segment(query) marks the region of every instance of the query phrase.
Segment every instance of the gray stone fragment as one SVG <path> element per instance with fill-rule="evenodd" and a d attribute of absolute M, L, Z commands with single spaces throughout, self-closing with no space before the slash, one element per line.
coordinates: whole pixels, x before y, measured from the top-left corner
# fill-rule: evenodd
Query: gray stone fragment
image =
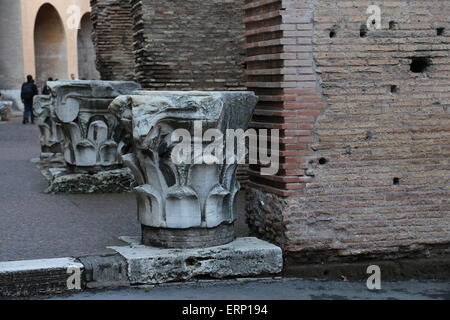
<path fill-rule="evenodd" d="M 81 257 L 78 259 L 84 266 L 84 278 L 87 288 L 105 288 L 129 286 L 130 284 L 128 278 L 126 261 L 121 257 L 117 255 L 112 256 L 93 256 Z"/>
<path fill-rule="evenodd" d="M 1 95 L 3 99 L 3 101 L 8 101 L 12 102 L 12 109 L 14 113 L 16 112 L 21 115 L 24 109 L 24 106 L 22 102 L 21 95 L 21 90 L 15 90 L 1 89 Z"/>
<path fill-rule="evenodd" d="M 0 121 L 7 121 L 9 120 L 11 116 L 13 103 L 10 101 L 5 101 L 1 100 L 0 103 Z"/>
<path fill-rule="evenodd" d="M 131 284 L 154 284 L 175 281 L 182 281 L 206 277 L 218 279 L 230 277 L 250 277 L 277 274 L 282 271 L 283 262 L 281 248 L 257 238 L 239 238 L 234 241 L 225 245 L 214 247 L 198 249 L 163 249 L 140 245 L 138 239 L 131 239 L 129 247 L 110 247 L 124 257 L 128 265 L 128 275 Z M 122 237 L 123 241 L 131 238 Z"/>
<path fill-rule="evenodd" d="M 125 168 L 105 171 L 101 171 L 95 174 L 88 174 L 81 173 L 77 174 L 73 174 L 62 168 L 51 168 L 42 172 L 43 174 L 49 181 L 49 186 L 45 192 L 53 194 L 65 193 L 76 194 L 105 193 L 116 193 L 131 192 L 131 186 L 134 182 L 134 178 L 129 169 Z"/>
<path fill-rule="evenodd" d="M 60 153 L 41 153 L 39 158 L 34 158 L 30 160 L 30 161 L 38 167 L 41 171 L 44 170 L 48 170 L 54 168 L 62 168 L 66 169 L 66 163 L 65 163 L 63 155 Z"/>

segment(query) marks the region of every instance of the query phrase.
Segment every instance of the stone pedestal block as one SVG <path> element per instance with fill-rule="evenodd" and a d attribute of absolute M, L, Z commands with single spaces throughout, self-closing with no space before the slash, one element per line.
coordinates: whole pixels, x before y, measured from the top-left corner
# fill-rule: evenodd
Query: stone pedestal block
<path fill-rule="evenodd" d="M 144 244 L 168 248 L 186 248 L 215 246 L 228 243 L 234 239 L 235 198 L 240 186 L 236 178 L 237 162 L 236 153 L 232 154 L 232 161 L 225 161 L 226 150 L 226 139 L 216 137 L 217 148 L 209 156 L 205 153 L 212 143 L 203 139 L 203 133 L 211 129 L 216 129 L 225 136 L 226 129 L 246 129 L 251 118 L 257 98 L 252 92 L 154 92 L 142 91 L 130 96 L 119 96 L 110 106 L 110 111 L 118 117 L 123 125 L 133 136 L 133 152 L 123 156 L 124 162 L 132 171 L 138 185 L 135 189 L 138 199 L 138 217 L 142 226 L 142 240 Z M 183 133 L 182 143 L 190 150 L 181 156 L 184 160 L 180 162 L 174 161 L 174 154 L 179 146 L 178 136 Z M 225 155 L 220 159 L 219 153 Z"/>
<path fill-rule="evenodd" d="M 120 95 L 129 94 L 140 88 L 139 84 L 132 82 L 106 81 L 57 81 L 48 83 L 51 92 L 54 111 L 54 121 L 60 125 L 64 136 L 64 143 L 63 147 L 64 157 L 69 169 L 73 172 L 82 173 L 95 173 L 100 171 L 116 169 L 121 166 L 120 154 L 126 146 L 124 133 L 116 118 L 108 112 L 108 106 L 114 98 Z"/>
<path fill-rule="evenodd" d="M 93 174 L 83 173 L 71 173 L 65 168 L 51 168 L 46 170 L 42 170 L 41 173 L 45 176 L 49 183 L 49 187 L 45 191 L 45 193 L 54 194 L 72 194 L 117 193 L 132 192 L 131 187 L 134 183 L 133 175 L 128 168 L 122 168 L 111 170 L 104 170 Z"/>
<path fill-rule="evenodd" d="M 128 268 L 128 276 L 131 284 L 155 284 L 176 281 L 183 281 L 203 277 L 219 279 L 231 277 L 248 277 L 264 275 L 274 275 L 281 272 L 283 265 L 282 250 L 277 246 L 256 238 L 239 238 L 228 244 L 214 247 L 194 249 L 164 249 L 140 245 L 140 238 L 121 237 L 122 240 L 131 244 L 123 247 L 111 247 L 126 260 Z"/>

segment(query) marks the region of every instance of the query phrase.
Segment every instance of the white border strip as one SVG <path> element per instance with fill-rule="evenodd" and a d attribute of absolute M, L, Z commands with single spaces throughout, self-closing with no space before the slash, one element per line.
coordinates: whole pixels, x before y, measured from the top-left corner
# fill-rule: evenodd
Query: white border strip
<path fill-rule="evenodd" d="M 0 262 L 0 274 L 16 272 L 33 271 L 41 270 L 62 269 L 66 269 L 70 267 L 76 267 L 82 269 L 84 268 L 83 264 L 79 263 L 73 258 L 58 258 L 54 259 L 29 260 L 19 261 Z"/>

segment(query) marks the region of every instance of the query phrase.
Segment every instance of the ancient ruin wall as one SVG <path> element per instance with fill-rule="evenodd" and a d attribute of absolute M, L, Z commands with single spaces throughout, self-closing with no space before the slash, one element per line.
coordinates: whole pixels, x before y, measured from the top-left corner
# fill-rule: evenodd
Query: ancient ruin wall
<path fill-rule="evenodd" d="M 448 247 L 450 241 L 449 166 L 450 124 L 448 110 L 450 102 L 449 41 L 450 27 L 448 14 L 450 1 L 380 1 L 382 24 L 381 30 L 371 31 L 363 27 L 369 16 L 366 11 L 370 1 L 277 1 L 246 1 L 246 17 L 249 76 L 248 87 L 260 95 L 265 92 L 256 112 L 255 123 L 260 126 L 281 128 L 282 132 L 282 165 L 277 177 L 260 177 L 256 172 L 252 172 L 248 198 L 249 219 L 253 231 L 259 235 L 281 244 L 289 254 L 305 261 L 312 261 L 311 256 L 325 255 L 329 260 L 355 256 L 399 256 L 411 252 L 427 252 L 429 248 Z M 266 215 L 259 212 L 264 204 L 269 208 L 283 206 L 273 223 Z"/>
<path fill-rule="evenodd" d="M 135 71 L 133 49 L 133 22 L 131 16 L 131 7 L 129 1 L 117 0 L 91 0 L 91 6 L 92 8 L 91 17 L 93 24 L 93 40 L 96 51 L 97 59 L 96 64 L 102 80 L 134 80 L 135 76 Z"/>
<path fill-rule="evenodd" d="M 240 90 L 245 89 L 244 82 L 244 28 L 243 21 L 242 0 L 225 1 L 221 0 L 202 1 L 196 0 L 163 0 L 159 1 L 143 0 L 131 0 L 134 23 L 134 50 L 136 62 L 136 76 L 138 81 L 144 88 L 160 90 Z"/>

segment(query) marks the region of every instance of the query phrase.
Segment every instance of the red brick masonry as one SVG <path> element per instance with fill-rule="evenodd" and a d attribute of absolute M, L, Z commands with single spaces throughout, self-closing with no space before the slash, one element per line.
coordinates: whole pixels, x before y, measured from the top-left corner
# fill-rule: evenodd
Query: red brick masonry
<path fill-rule="evenodd" d="M 253 231 L 262 237 L 278 243 L 289 253 L 304 258 L 319 253 L 330 259 L 359 255 L 387 254 L 395 256 L 405 252 L 424 252 L 432 245 L 442 244 L 447 248 L 450 241 L 449 180 L 450 125 L 448 112 L 450 92 L 449 23 L 450 1 L 377 1 L 381 8 L 382 28 L 373 32 L 364 27 L 370 15 L 365 13 L 372 1 L 290 0 L 246 0 L 245 11 L 248 88 L 256 92 L 261 99 L 255 114 L 253 127 L 280 128 L 282 139 L 280 173 L 273 177 L 260 177 L 256 166 L 251 169 L 248 197 L 248 218 Z M 420 72 L 411 64 L 416 57 L 424 57 L 426 68 Z"/>

